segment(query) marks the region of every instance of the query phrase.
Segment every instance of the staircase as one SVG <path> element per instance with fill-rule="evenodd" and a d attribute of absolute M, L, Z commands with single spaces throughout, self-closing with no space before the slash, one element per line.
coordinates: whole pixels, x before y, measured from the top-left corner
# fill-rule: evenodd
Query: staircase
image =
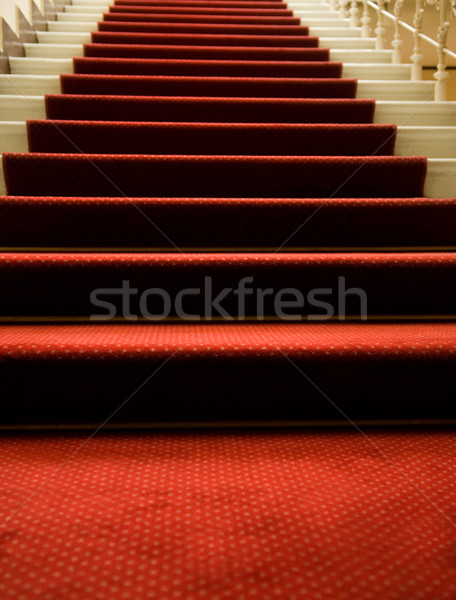
<path fill-rule="evenodd" d="M 456 590 L 450 547 L 454 542 L 454 442 L 446 427 L 456 423 L 452 397 L 456 352 L 456 102 L 433 102 L 433 82 L 410 80 L 410 64 L 391 65 L 392 51 L 381 50 L 323 1 L 220 0 L 74 0 L 25 48 L 25 57 L 10 57 L 11 74 L 0 76 L 1 238 L 0 364 L 3 398 L 3 429 L 21 432 L 0 440 L 5 487 L 15 492 L 5 500 L 7 531 L 19 526 L 18 540 L 5 540 L 16 580 L 4 597 L 33 597 L 32 589 L 45 598 L 281 599 L 320 598 L 452 598 Z M 25 521 L 37 519 L 46 539 L 56 535 L 45 519 L 53 515 L 60 531 L 51 550 L 44 552 Z M 84 581 L 69 571 L 68 542 Z M 102 574 L 82 560 L 93 555 L 106 567 Z M 24 577 L 26 544 L 35 568 Z M 45 574 L 60 555 L 55 584 Z M 131 434 L 132 428 L 161 430 L 157 433 Z M 79 428 L 95 431 L 84 439 L 73 432 Z M 417 517 L 427 525 L 426 536 L 415 526 Z M 26 475 L 17 485 L 17 464 Z M 93 438 L 102 428 L 118 431 Z M 34 438 L 23 430 L 47 431 Z M 72 430 L 52 437 L 50 430 Z"/>

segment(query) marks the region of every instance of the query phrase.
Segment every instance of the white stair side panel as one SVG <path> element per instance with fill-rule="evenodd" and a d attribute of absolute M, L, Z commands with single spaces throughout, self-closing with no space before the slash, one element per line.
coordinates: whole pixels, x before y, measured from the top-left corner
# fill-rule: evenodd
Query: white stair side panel
<path fill-rule="evenodd" d="M 380 80 L 385 81 L 393 80 L 408 81 L 411 77 L 411 66 L 407 65 L 397 64 L 393 65 L 389 64 L 363 64 L 343 63 L 342 77 L 351 78 L 356 78 L 366 80 Z"/>
<path fill-rule="evenodd" d="M 309 36 L 315 36 L 320 38 L 324 37 L 331 38 L 342 38 L 346 37 L 351 38 L 361 38 L 361 28 L 351 28 L 347 26 L 341 27 L 309 26 Z M 301 23 L 304 25 L 306 24 L 303 22 Z"/>
<path fill-rule="evenodd" d="M 113 4 L 113 0 L 72 0 L 72 5 L 79 6 L 88 6 L 93 5 L 109 7 Z"/>
<path fill-rule="evenodd" d="M 340 61 L 350 63 L 377 63 L 388 64 L 391 68 L 392 58 L 392 50 L 371 50 L 367 49 L 363 50 L 357 49 L 331 49 L 330 56 L 330 60 L 335 61 Z M 393 65 L 396 66 L 403 66 L 401 65 Z"/>
<path fill-rule="evenodd" d="M 428 167 L 424 190 L 424 196 L 431 198 L 452 198 L 456 197 L 456 159 L 428 159 Z"/>
<path fill-rule="evenodd" d="M 337 29 L 342 28 L 350 28 L 350 20 L 338 17 L 328 18 L 323 17 L 321 18 L 311 18 L 306 14 L 302 11 L 293 11 L 295 17 L 301 18 L 301 25 L 305 26 L 309 26 L 311 28 L 317 28 L 321 27 L 326 28 L 333 28 Z"/>
<path fill-rule="evenodd" d="M 28 44 L 28 43 L 24 45 L 25 54 L 27 58 L 66 58 L 81 57 L 84 55 L 83 44 L 44 44 L 36 43 Z"/>
<path fill-rule="evenodd" d="M 342 37 L 320 37 L 318 46 L 322 48 L 355 50 L 358 54 L 358 58 L 363 49 L 375 50 L 375 38 L 356 38 L 348 37 L 346 38 Z M 383 50 L 378 52 L 384 52 Z"/>
<path fill-rule="evenodd" d="M 101 13 L 108 12 L 109 8 L 105 5 L 101 5 L 97 3 L 92 4 L 94 5 L 75 5 L 71 4 L 64 7 L 64 12 L 73 14 L 80 13 L 86 14 L 89 13 Z"/>
<path fill-rule="evenodd" d="M 30 119 L 42 119 L 46 118 L 44 96 L 33 96 L 11 95 L 0 95 L 0 121 L 24 121 Z"/>
<path fill-rule="evenodd" d="M 434 83 L 431 81 L 422 81 L 418 82 L 406 81 L 378 81 L 358 80 L 357 98 L 368 98 L 380 100 L 396 100 L 419 101 L 425 102 L 432 100 L 434 92 Z"/>
<path fill-rule="evenodd" d="M 407 126 L 398 128 L 395 150 L 395 154 L 399 156 L 422 155 L 432 158 L 452 158 L 456 159 L 456 127 L 444 127 L 422 126 L 420 127 Z"/>
<path fill-rule="evenodd" d="M 73 60 L 70 58 L 34 58 L 12 57 L 10 59 L 11 74 L 16 75 L 25 75 L 29 74 L 38 75 L 58 75 L 64 73 L 73 73 Z"/>
<path fill-rule="evenodd" d="M 320 10 L 324 11 L 325 10 L 333 12 L 337 11 L 331 11 L 331 7 L 329 3 L 319 3 L 314 0 L 310 0 L 307 2 L 302 3 L 294 2 L 288 2 L 287 4 L 289 9 L 308 10 Z"/>
<path fill-rule="evenodd" d="M 89 33 L 93 31 L 97 30 L 97 21 L 83 22 L 72 22 L 52 21 L 48 21 L 48 30 L 51 32 L 68 32 Z"/>
<path fill-rule="evenodd" d="M 439 127 L 452 126 L 456 126 L 456 102 L 437 102 L 431 101 L 427 102 L 405 101 L 380 101 L 376 103 L 374 122 L 380 124 L 391 123 L 395 123 L 401 126 L 416 126 L 425 125 Z"/>
<path fill-rule="evenodd" d="M 70 33 L 60 32 L 51 32 L 47 31 L 45 32 L 37 32 L 37 37 L 38 43 L 49 44 L 80 44 L 91 43 L 92 39 L 91 37 L 91 33 L 82 33 L 74 32 Z"/>
<path fill-rule="evenodd" d="M 97 22 L 103 20 L 103 12 L 98 13 L 80 13 L 76 14 L 70 13 L 57 13 L 57 21 L 62 22 Z"/>
<path fill-rule="evenodd" d="M 0 153 L 11 152 L 28 152 L 28 147 L 26 123 L 24 122 L 0 122 Z"/>
<path fill-rule="evenodd" d="M 0 94 L 5 95 L 20 95 L 29 96 L 51 94 L 57 94 L 61 93 L 60 81 L 60 77 L 55 75 L 48 76 L 42 75 L 0 75 Z"/>
<path fill-rule="evenodd" d="M 340 18 L 338 11 L 329 10 L 329 4 L 325 10 L 324 6 L 316 8 L 308 8 L 307 6 L 305 10 L 294 11 L 294 16 L 301 18 L 302 24 L 305 25 L 309 19 L 315 19 L 320 20 L 325 19 L 330 20 L 331 23 L 337 20 L 344 20 Z"/>

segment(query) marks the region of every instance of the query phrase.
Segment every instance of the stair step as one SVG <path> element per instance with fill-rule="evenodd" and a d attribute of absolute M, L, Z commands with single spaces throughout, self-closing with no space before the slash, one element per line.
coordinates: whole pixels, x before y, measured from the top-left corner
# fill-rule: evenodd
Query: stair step
<path fill-rule="evenodd" d="M 184 14 L 176 12 L 160 13 L 151 12 L 142 14 L 134 13 L 124 13 L 120 14 L 112 13 L 106 13 L 100 16 L 100 20 L 118 23 L 124 22 L 157 23 L 173 23 L 188 24 L 193 23 L 198 24 L 224 24 L 263 25 L 300 26 L 301 19 L 290 16 L 259 16 L 236 14 L 232 15 L 228 14 Z M 319 14 L 329 15 L 328 12 Z"/>
<path fill-rule="evenodd" d="M 424 190 L 424 194 L 426 197 L 433 198 L 456 197 L 456 159 L 440 159 L 430 158 L 428 161 L 428 170 Z"/>
<path fill-rule="evenodd" d="M 94 5 L 94 0 L 72 0 L 72 5 L 75 6 L 90 6 Z M 99 6 L 108 7 L 113 4 L 112 0 L 96 0 L 96 5 Z"/>
<path fill-rule="evenodd" d="M 60 77 L 55 75 L 0 75 L 0 94 L 11 96 L 15 95 L 32 96 L 39 96 L 47 94 L 57 94 L 61 92 L 60 85 Z"/>
<path fill-rule="evenodd" d="M 39 44 L 81 44 L 90 43 L 92 38 L 90 32 L 85 33 L 73 32 L 63 32 L 41 31 L 36 32 L 37 40 Z"/>
<path fill-rule="evenodd" d="M 228 321 L 235 319 L 327 320 L 335 316 L 343 320 L 348 317 L 364 320 L 371 318 L 402 315 L 415 316 L 454 316 L 456 303 L 456 252 L 431 252 L 295 253 L 249 253 L 197 252 L 185 253 L 179 252 L 117 253 L 8 252 L 0 253 L 0 287 L 9 291 L 0 300 L 0 318 L 32 317 L 89 318 L 93 321 L 107 321 L 113 318 L 137 320 L 142 318 L 161 321 L 167 318 L 198 321 L 203 317 L 210 320 L 221 317 Z M 223 298 L 221 311 L 216 307 L 208 315 L 206 298 Z M 243 285 L 252 289 L 240 302 L 234 291 Z M 125 296 L 120 293 L 125 286 L 129 291 L 129 307 L 125 308 Z M 194 290 L 181 297 L 181 308 L 176 302 L 182 290 Z M 258 301 L 261 290 L 273 290 L 269 294 Z M 148 298 L 147 303 L 138 303 L 140 297 Z M 106 302 L 113 306 L 107 313 Z"/>
<path fill-rule="evenodd" d="M 410 191 L 403 196 L 419 196 L 424 195 L 429 198 L 441 198 L 456 197 L 456 160 L 452 159 L 427 159 L 427 174 L 425 179 L 424 192 L 416 191 Z M 44 175 L 51 181 L 55 173 L 55 165 L 45 164 L 49 169 L 48 175 Z M 363 195 L 379 196 L 381 192 L 379 188 Z M 49 193 L 59 196 L 63 193 L 57 189 Z M 37 191 L 30 188 L 25 195 L 33 195 Z M 390 197 L 397 195 L 397 190 L 392 189 L 389 193 Z M 103 191 L 102 195 L 112 195 L 113 190 Z M 266 190 L 259 195 L 266 196 L 271 194 L 270 190 Z M 0 165 L 2 172 L 0 182 L 4 182 L 3 165 Z M 4 183 L 1 189 L 2 194 L 6 194 L 6 187 Z M 70 192 L 68 191 L 67 195 L 74 195 L 78 191 L 74 189 Z M 145 195 L 158 195 L 159 191 L 149 192 Z M 37 166 L 36 174 L 41 176 L 41 168 Z M 245 197 L 249 195 L 248 189 L 240 195 Z M 284 194 L 283 189 L 281 194 L 278 189 L 277 197 Z M 179 195 L 179 191 L 168 194 L 170 195 Z M 8 193 L 13 194 L 18 193 L 11 189 Z M 49 195 L 45 189 L 41 195 Z M 87 190 L 86 195 L 90 197 L 90 190 Z M 303 196 L 303 190 L 296 196 Z M 138 196 L 144 196 L 144 193 L 139 193 Z M 341 189 L 341 195 L 343 195 L 344 189 Z M 326 196 L 330 195 L 326 189 Z M 376 184 L 372 182 L 374 189 Z M 192 195 L 199 195 L 197 192 Z M 23 195 L 24 191 L 19 192 Z M 309 196 L 316 194 L 309 194 Z"/>
<path fill-rule="evenodd" d="M 247 197 L 408 197 L 423 196 L 423 186 L 426 173 L 426 159 L 419 157 L 410 158 L 402 157 L 226 157 L 91 155 L 90 160 L 79 154 L 51 155 L 36 153 L 32 154 L 3 154 L 3 165 L 8 193 L 13 195 L 80 196 L 115 196 L 140 197 L 158 196 Z"/>
<path fill-rule="evenodd" d="M 232 60 L 228 61 L 210 60 L 174 60 L 148 59 L 144 60 L 130 59 L 114 59 L 82 58 L 74 60 L 74 72 L 78 74 L 101 75 L 111 74 L 116 75 L 177 76 L 234 77 L 253 78 L 257 77 L 290 78 L 340 78 L 342 67 L 340 63 L 326 61 L 327 52 L 313 49 L 307 53 L 309 60 L 300 62 L 296 61 L 244 61 Z"/>
<path fill-rule="evenodd" d="M 429 102 L 433 100 L 435 84 L 431 81 L 396 81 L 392 80 L 388 81 L 384 80 L 380 81 L 370 80 L 358 80 L 357 94 L 357 98 L 374 98 L 378 100 L 413 101 Z"/>
<path fill-rule="evenodd" d="M 452 323 L 428 323 L 358 324 L 354 323 L 264 324 L 180 324 L 0 325 L 0 372 L 4 394 L 9 400 L 3 412 L 3 423 L 27 423 L 101 422 L 123 403 L 112 418 L 113 422 L 218 421 L 258 420 L 260 414 L 263 421 L 327 419 L 341 420 L 341 413 L 320 393 L 321 388 L 327 397 L 337 399 L 337 406 L 352 419 L 386 419 L 453 418 L 453 405 L 448 400 L 448 390 L 454 382 L 456 325 Z M 214 403 L 214 389 L 218 390 L 218 401 Z"/>
<path fill-rule="evenodd" d="M 309 22 L 309 35 L 314 36 L 321 38 L 327 37 L 332 38 L 361 38 L 361 28 L 354 28 L 346 26 L 340 27 L 331 27 L 320 25 L 322 26 L 312 25 Z"/>
<path fill-rule="evenodd" d="M 73 73 L 73 60 L 69 58 L 10 57 L 11 74 L 16 75 L 25 75 L 29 74 L 46 75 Z M 345 78 L 355 78 L 379 80 L 405 80 L 410 79 L 411 65 L 358 64 L 344 63 L 341 75 Z M 325 77 L 339 77 L 340 69 L 336 63 L 325 65 L 308 65 L 306 73 L 302 77 L 315 77 L 320 75 L 310 73 L 312 68 L 322 71 L 334 69 Z M 102 64 L 98 62 L 90 69 L 82 67 L 91 63 L 81 58 L 78 63 L 79 69 L 75 72 L 82 73 L 107 73 L 114 72 L 109 69 L 104 70 Z M 148 74 L 138 63 L 136 73 L 128 67 L 115 70 L 121 74 L 133 73 L 138 74 Z M 287 75 L 286 66 L 278 64 L 278 72 L 267 76 L 280 77 L 289 77 L 294 75 Z M 149 74 L 164 75 L 169 74 L 169 69 L 164 67 Z M 214 64 L 214 72 L 208 74 L 205 70 L 200 74 L 196 68 L 196 75 L 217 75 L 219 71 Z M 234 72 L 227 76 L 236 76 L 238 71 L 242 77 L 242 70 L 233 65 Z M 184 64 L 178 68 L 175 75 L 185 74 Z M 297 70 L 297 65 L 289 65 L 293 70 Z M 256 69 L 262 69 L 261 64 Z"/>
<path fill-rule="evenodd" d="M 230 124 L 218 123 L 196 124 L 156 123 L 55 121 L 40 120 L 28 122 L 28 139 L 30 152 L 40 152 L 63 153 L 82 152 L 86 154 L 175 154 L 198 155 L 331 156 L 393 155 L 397 127 L 393 125 L 300 124 Z M 401 148 L 407 148 L 412 144 L 431 137 L 428 127 L 425 133 L 417 135 L 403 131 Z M 447 135 L 448 152 L 453 146 L 450 131 Z M 3 130 L 8 128 L 6 124 L 0 127 L 0 143 L 2 139 Z M 2 152 L 7 150 L 3 141 Z"/>
<path fill-rule="evenodd" d="M 392 60 L 392 50 L 350 49 L 336 49 L 332 48 L 330 52 L 330 60 L 339 61 L 347 63 L 368 63 L 372 64 L 383 63 L 388 63 L 388 69 L 394 69 L 397 67 L 408 67 L 408 70 L 404 69 L 406 76 L 410 79 L 410 66 L 406 65 L 396 65 L 391 64 Z M 324 48 L 325 46 L 322 40 L 320 40 L 320 47 Z"/>
<path fill-rule="evenodd" d="M 395 154 L 404 156 L 411 155 L 423 155 L 429 158 L 456 158 L 456 127 L 442 126 L 403 126 L 398 129 Z"/>
<path fill-rule="evenodd" d="M 328 48 L 336 50 L 354 49 L 357 54 L 357 61 L 364 62 L 364 50 L 375 51 L 375 40 L 374 38 L 330 37 L 320 36 L 319 41 L 320 41 L 319 46 L 323 48 Z M 380 56 L 387 56 L 383 53 L 390 53 L 387 49 L 386 51 L 376 51 L 376 54 Z"/>
<path fill-rule="evenodd" d="M 456 249 L 456 199 L 401 198 L 385 199 L 282 199 L 138 198 L 128 202 L 124 198 L 24 197 L 0 197 L 0 237 L 3 249 L 51 251 L 112 250 L 176 250 L 175 246 L 186 251 L 210 249 L 217 250 L 263 250 L 338 251 L 361 251 L 390 250 L 429 251 Z"/>
<path fill-rule="evenodd" d="M 225 97 L 230 96 L 265 97 L 305 97 L 309 98 L 340 97 L 351 98 L 355 96 L 357 83 L 355 79 L 322 78 L 286 79 L 279 78 L 215 77 L 203 77 L 181 76 L 177 77 L 155 76 L 149 76 L 137 77 L 133 76 L 64 74 L 60 78 L 62 93 L 69 94 L 135 95 L 148 96 L 154 95 L 171 96 L 202 96 Z"/>
<path fill-rule="evenodd" d="M 446 126 L 456 126 L 456 102 L 438 102 L 434 101 L 430 102 L 415 101 L 388 101 L 382 100 L 376 102 L 375 117 L 375 123 L 395 123 L 402 126 L 421 126 L 423 125 L 441 127 Z"/>
<path fill-rule="evenodd" d="M 102 14 L 106 12 L 110 9 L 110 5 L 96 3 L 94 4 L 88 4 L 84 5 L 70 4 L 63 7 L 64 12 L 69 13 L 100 13 Z"/>
<path fill-rule="evenodd" d="M 32 43 L 30 44 L 24 44 L 25 56 L 28 58 L 42 58 L 65 59 L 84 56 L 83 44 L 52 44 Z"/>
<path fill-rule="evenodd" d="M 13 121 L 20 122 L 29 119 L 36 119 L 45 118 L 46 112 L 44 96 L 4 95 L 0 95 L 0 123 Z"/>
<path fill-rule="evenodd" d="M 47 58 L 11 57 L 9 60 L 12 75 L 28 75 L 35 74 L 31 76 L 40 75 L 57 75 L 63 73 L 73 73 L 73 60 L 70 58 Z"/>
<path fill-rule="evenodd" d="M 288 155 L 303 156 L 310 155 L 338 155 L 343 156 L 373 154 L 389 155 L 393 153 L 398 156 L 422 155 L 431 158 L 456 158 L 456 127 L 406 126 L 399 128 L 394 148 L 395 130 L 394 126 L 333 125 L 231 126 L 223 124 L 202 125 L 154 124 L 93 122 L 81 124 L 69 121 L 31 121 L 28 135 L 25 122 L 0 122 L 0 152 L 68 152 L 141 154 L 203 154 Z M 43 119 L 44 111 L 38 116 Z"/>
<path fill-rule="evenodd" d="M 251 98 L 139 97 L 117 96 L 88 96 L 67 94 L 65 95 L 51 95 L 46 98 L 47 116 L 52 119 L 101 120 L 114 120 L 149 121 L 153 117 L 156 121 L 179 122 L 237 122 L 294 123 L 372 123 L 376 103 L 372 100 L 338 99 L 293 99 Z M 0 95 L 0 109 L 2 100 Z"/>
<path fill-rule="evenodd" d="M 347 78 L 357 78 L 365 81 L 369 80 L 396 81 L 405 81 L 410 80 L 411 74 L 411 65 L 405 64 L 377 64 L 373 63 L 369 64 L 357 64 L 344 62 L 342 70 L 342 77 Z"/>

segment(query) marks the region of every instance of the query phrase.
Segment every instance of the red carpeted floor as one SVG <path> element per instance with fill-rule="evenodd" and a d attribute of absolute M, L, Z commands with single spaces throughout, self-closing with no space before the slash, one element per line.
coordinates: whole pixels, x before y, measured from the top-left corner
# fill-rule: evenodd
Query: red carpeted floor
<path fill-rule="evenodd" d="M 433 600 L 451 598 L 456 595 L 454 552 L 454 518 L 456 499 L 454 484 L 454 436 L 447 432 L 369 433 L 369 440 L 354 432 L 205 434 L 100 435 L 87 442 L 85 436 L 11 436 L 0 441 L 3 492 L 1 517 L 11 519 L 5 524 L 2 541 L 0 588 L 5 599 L 42 597 L 50 600 L 100 598 L 213 600 L 253 598 L 262 600 L 360 598 Z"/>
<path fill-rule="evenodd" d="M 8 195 L 0 198 L 0 371 L 3 427 L 9 430 L 0 440 L 0 597 L 27 600 L 143 600 L 324 600 L 440 600 L 456 598 L 454 452 L 454 424 L 454 376 L 456 356 L 455 199 L 424 199 L 426 158 L 394 156 L 396 125 L 374 125 L 375 101 L 357 99 L 357 80 L 341 78 L 341 66 L 282 1 L 114 0 L 74 64 L 74 73 L 61 76 L 61 94 L 46 96 L 46 120 L 28 122 L 29 152 L 2 156 Z M 35 430 L 83 427 L 86 433 Z"/>

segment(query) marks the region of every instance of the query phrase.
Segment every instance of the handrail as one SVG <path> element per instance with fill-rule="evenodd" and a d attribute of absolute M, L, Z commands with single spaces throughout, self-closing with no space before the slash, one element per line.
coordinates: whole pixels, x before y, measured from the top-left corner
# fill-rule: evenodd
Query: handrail
<path fill-rule="evenodd" d="M 456 59 L 456 53 L 447 48 L 447 41 L 450 24 L 447 18 L 447 0 L 426 0 L 426 4 L 437 7 L 440 12 L 440 22 L 437 31 L 437 40 L 422 33 L 423 18 L 425 14 L 423 0 L 416 0 L 416 8 L 413 22 L 413 26 L 406 22 L 400 17 L 403 5 L 403 0 L 396 0 L 394 6 L 393 13 L 386 10 L 385 5 L 389 0 L 362 0 L 363 6 L 363 15 L 361 21 L 361 37 L 370 37 L 370 17 L 368 11 L 369 7 L 377 12 L 377 22 L 375 30 L 376 38 L 376 49 L 385 49 L 385 30 L 383 19 L 386 18 L 394 22 L 394 34 L 392 43 L 393 49 L 393 63 L 401 63 L 401 50 L 402 42 L 399 30 L 402 28 L 412 33 L 414 38 L 414 47 L 411 57 L 412 65 L 411 78 L 415 81 L 422 80 L 422 67 L 421 40 L 437 48 L 437 70 L 434 76 L 436 80 L 434 96 L 434 100 L 447 100 L 447 80 L 449 76 L 446 67 L 445 60 L 446 56 Z M 451 16 L 456 16 L 456 0 L 451 0 Z"/>

